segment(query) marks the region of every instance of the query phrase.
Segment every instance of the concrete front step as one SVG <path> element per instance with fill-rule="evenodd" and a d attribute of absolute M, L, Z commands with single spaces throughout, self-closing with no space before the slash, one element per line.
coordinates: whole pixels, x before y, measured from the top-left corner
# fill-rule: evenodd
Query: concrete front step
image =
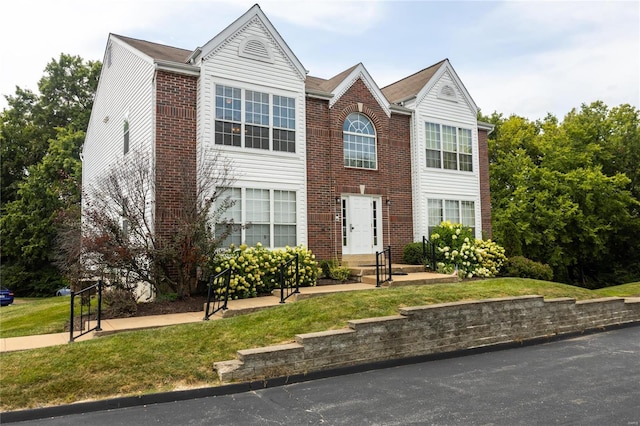
<path fill-rule="evenodd" d="M 391 287 L 417 285 L 425 285 L 443 283 L 453 283 L 458 282 L 458 278 L 456 274 L 451 275 L 447 275 L 430 272 L 418 272 L 414 273 L 410 273 L 403 275 L 392 274 L 392 281 L 383 285 Z M 362 283 L 372 284 L 376 284 L 376 275 L 366 275 L 361 278 Z"/>
<path fill-rule="evenodd" d="M 421 265 L 392 264 L 392 274 L 416 273 L 425 272 L 425 267 Z M 376 272 L 375 261 L 373 265 L 369 265 L 354 267 L 350 267 L 351 275 L 360 277 L 369 275 L 373 275 L 375 278 Z"/>
<path fill-rule="evenodd" d="M 341 261 L 341 265 L 356 268 L 354 267 L 359 267 L 365 265 L 375 265 L 376 261 L 376 254 L 368 254 L 348 255 L 344 254 L 346 255 L 342 255 Z"/>

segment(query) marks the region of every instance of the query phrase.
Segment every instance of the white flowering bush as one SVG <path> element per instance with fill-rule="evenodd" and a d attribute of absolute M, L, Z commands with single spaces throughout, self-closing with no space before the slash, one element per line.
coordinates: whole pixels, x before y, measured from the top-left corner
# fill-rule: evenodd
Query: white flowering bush
<path fill-rule="evenodd" d="M 450 274 L 457 270 L 460 278 L 484 277 L 493 277 L 497 275 L 506 259 L 503 248 L 490 240 L 486 241 L 475 239 L 470 228 L 456 223 L 452 223 L 447 221 L 440 224 L 431 235 L 431 242 L 435 244 L 439 260 L 437 264 L 438 272 Z"/>
<path fill-rule="evenodd" d="M 310 250 L 302 246 L 271 250 L 264 247 L 259 242 L 254 248 L 243 244 L 236 248 L 233 244 L 226 250 L 217 254 L 212 261 L 212 272 L 218 273 L 229 267 L 233 267 L 233 273 L 230 283 L 229 297 L 233 299 L 256 297 L 262 294 L 268 294 L 279 285 L 279 267 L 293 258 L 298 253 L 298 260 L 299 286 L 316 286 L 318 274 L 318 264 Z"/>

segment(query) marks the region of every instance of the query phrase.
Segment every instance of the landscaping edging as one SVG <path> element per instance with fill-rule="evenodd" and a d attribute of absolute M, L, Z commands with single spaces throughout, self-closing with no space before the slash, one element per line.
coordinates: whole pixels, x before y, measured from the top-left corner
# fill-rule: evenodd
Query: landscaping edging
<path fill-rule="evenodd" d="M 640 298 L 605 298 L 581 301 L 569 298 L 545 299 L 541 296 L 522 296 L 401 308 L 398 315 L 349 321 L 348 328 L 296 335 L 293 343 L 237 351 L 237 359 L 213 363 L 222 382 L 255 380 L 308 374 L 313 372 L 387 361 L 415 358 L 427 355 L 551 338 L 615 326 L 640 322 Z"/>

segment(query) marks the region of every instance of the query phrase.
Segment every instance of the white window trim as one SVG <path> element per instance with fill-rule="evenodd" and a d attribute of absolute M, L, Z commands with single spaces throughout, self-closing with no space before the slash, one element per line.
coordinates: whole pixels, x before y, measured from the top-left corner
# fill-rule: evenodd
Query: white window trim
<path fill-rule="evenodd" d="M 473 227 L 475 236 L 481 235 L 481 218 L 478 209 L 480 205 L 480 200 L 470 197 L 436 194 L 425 194 L 424 199 L 425 216 L 426 218 L 424 224 L 426 228 L 427 238 L 430 237 L 429 229 L 437 225 L 430 225 L 429 208 L 429 200 L 438 200 L 442 202 L 443 214 L 442 221 L 451 220 L 446 217 L 446 201 L 458 201 L 458 214 L 461 223 L 463 218 L 462 211 L 462 202 L 472 202 L 474 207 L 473 209 L 474 225 Z"/>
<path fill-rule="evenodd" d="M 299 135 L 301 135 L 300 122 L 300 101 L 298 93 L 269 87 L 240 83 L 236 81 L 223 79 L 216 79 L 212 81 L 211 111 L 208 118 L 211 124 L 210 144 L 217 149 L 233 151 L 276 155 L 287 156 L 298 156 L 303 149 L 300 145 Z M 240 146 L 216 144 L 216 132 L 215 128 L 216 118 L 216 86 L 227 86 L 241 90 L 241 108 L 240 112 L 241 138 Z M 251 123 L 246 123 L 246 91 L 262 92 L 269 95 L 269 149 L 254 148 L 245 146 L 244 128 L 247 124 L 252 125 Z M 274 126 L 274 108 L 273 97 L 278 96 L 294 99 L 295 105 L 294 129 L 290 129 Z M 273 149 L 273 130 L 288 130 L 294 132 L 295 151 L 293 152 L 278 150 Z M 221 120 L 219 121 L 231 122 L 227 120 Z"/>
<path fill-rule="evenodd" d="M 477 166 L 476 162 L 477 154 L 476 145 L 477 136 L 472 125 L 468 125 L 461 123 L 450 122 L 433 119 L 427 117 L 423 117 L 421 126 L 422 138 L 422 154 L 423 158 L 421 162 L 422 168 L 426 171 L 438 171 L 448 173 L 455 173 L 467 176 L 477 174 Z M 427 166 L 426 149 L 427 151 L 427 123 L 438 125 L 440 130 L 440 167 L 433 167 Z M 456 139 L 456 169 L 449 169 L 444 167 L 444 150 L 442 126 L 454 127 Z M 471 132 L 471 161 L 472 171 L 460 170 L 460 156 L 461 152 L 460 148 L 459 133 L 460 128 Z"/>
<path fill-rule="evenodd" d="M 299 223 L 300 195 L 298 191 L 288 188 L 266 188 L 257 185 L 253 186 L 233 187 L 240 190 L 240 221 L 233 224 L 243 226 L 240 230 L 240 243 L 245 245 L 247 229 L 243 227 L 248 224 L 247 217 L 247 190 L 266 190 L 269 194 L 269 241 L 259 241 L 264 247 L 274 249 L 285 247 L 274 246 L 275 238 L 275 229 L 276 225 L 291 225 L 295 226 L 295 242 L 292 246 L 299 244 L 299 228 L 301 224 Z M 295 223 L 275 223 L 275 191 L 292 192 L 295 194 Z M 261 222 L 258 224 L 263 225 L 267 222 Z M 224 194 L 223 198 L 227 196 Z"/>
<path fill-rule="evenodd" d="M 367 118 L 370 122 L 372 128 L 374 132 L 373 136 L 360 133 L 345 131 L 344 129 L 344 125 L 349 115 L 353 114 L 355 113 L 350 113 L 345 119 L 342 124 L 343 126 L 342 138 L 343 144 L 343 164 L 345 168 L 348 168 L 364 170 L 378 170 L 378 161 L 377 144 L 378 140 L 377 135 L 377 130 L 373 121 L 370 117 L 363 113 L 357 112 L 359 114 Z M 345 159 L 344 158 L 344 142 L 345 144 L 344 138 L 345 134 L 351 135 L 362 136 L 369 138 L 373 137 L 374 144 L 375 164 L 375 168 L 352 166 L 344 164 Z"/>

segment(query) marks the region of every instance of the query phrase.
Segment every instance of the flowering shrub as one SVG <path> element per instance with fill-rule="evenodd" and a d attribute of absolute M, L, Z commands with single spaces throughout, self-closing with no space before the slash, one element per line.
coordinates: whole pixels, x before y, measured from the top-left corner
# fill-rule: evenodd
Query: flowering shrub
<path fill-rule="evenodd" d="M 299 286 L 315 286 L 318 275 L 318 264 L 315 260 L 315 256 L 305 247 L 299 246 L 292 248 L 270 250 L 258 243 L 254 248 L 243 244 L 236 248 L 233 244 L 226 250 L 216 255 L 212 262 L 212 272 L 218 273 L 229 267 L 233 267 L 233 273 L 230 283 L 229 297 L 233 299 L 255 297 L 261 294 L 268 294 L 279 285 L 279 267 L 293 258 L 298 253 L 299 271 Z"/>
<path fill-rule="evenodd" d="M 471 278 L 475 276 L 484 277 L 492 277 L 497 275 L 506 259 L 503 248 L 490 240 L 478 240 L 474 238 L 471 229 L 460 224 L 455 224 L 447 221 L 440 224 L 431 235 L 431 241 L 435 244 L 440 260 L 437 264 L 438 272 L 450 274 L 457 269 L 459 278 Z"/>

